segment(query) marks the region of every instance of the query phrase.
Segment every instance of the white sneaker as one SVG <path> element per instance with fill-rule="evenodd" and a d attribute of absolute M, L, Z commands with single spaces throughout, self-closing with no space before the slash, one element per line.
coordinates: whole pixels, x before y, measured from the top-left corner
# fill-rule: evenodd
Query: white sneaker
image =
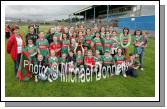
<path fill-rule="evenodd" d="M 126 78 L 128 76 L 126 74 L 122 74 L 124 75 L 122 76 Z"/>
<path fill-rule="evenodd" d="M 54 82 L 50 79 L 52 78 L 48 78 L 49 83 L 50 82 Z"/>
<path fill-rule="evenodd" d="M 145 69 L 141 68 L 142 71 Z"/>
<path fill-rule="evenodd" d="M 97 77 L 101 77 L 101 73 L 96 74 L 99 76 Z"/>
<path fill-rule="evenodd" d="M 36 75 L 35 78 L 35 82 L 38 82 L 38 79 Z"/>
<path fill-rule="evenodd" d="M 113 72 L 112 74 L 111 72 L 111 76 L 114 76 Z"/>

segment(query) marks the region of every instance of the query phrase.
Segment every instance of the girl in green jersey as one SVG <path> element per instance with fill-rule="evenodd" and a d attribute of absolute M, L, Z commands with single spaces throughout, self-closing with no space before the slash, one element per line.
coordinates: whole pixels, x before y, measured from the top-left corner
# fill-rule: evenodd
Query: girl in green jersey
<path fill-rule="evenodd" d="M 81 51 L 82 50 L 78 50 L 77 53 L 76 57 L 76 61 L 75 66 L 78 67 L 83 67 L 84 61 L 83 62 L 84 56 Z"/>
<path fill-rule="evenodd" d="M 63 65 L 65 65 L 67 62 L 67 54 L 66 53 L 62 53 L 61 56 L 60 58 L 59 56 L 59 68 L 60 74 L 61 76 L 62 72 L 63 68 L 62 69 Z M 66 72 L 65 72 L 63 73 L 68 73 Z"/>
<path fill-rule="evenodd" d="M 131 34 L 129 32 L 129 28 L 125 27 L 123 30 L 123 33 L 120 34 L 120 40 L 121 46 L 123 49 L 123 53 L 126 55 L 128 52 L 128 46 L 130 45 L 131 41 Z"/>
<path fill-rule="evenodd" d="M 61 53 L 65 53 L 68 54 L 69 50 L 70 40 L 67 39 L 67 34 L 65 33 L 63 33 L 62 44 Z"/>
<path fill-rule="evenodd" d="M 100 54 L 99 50 L 96 50 L 95 55 L 95 61 L 97 65 L 99 63 L 102 64 L 102 56 Z"/>
<path fill-rule="evenodd" d="M 37 52 L 37 48 L 33 43 L 33 39 L 32 38 L 28 38 L 28 40 L 27 38 L 28 44 L 25 48 L 25 49 L 30 55 L 30 60 L 33 64 L 36 60 Z"/>
<path fill-rule="evenodd" d="M 96 32 L 95 37 L 93 40 L 93 41 L 95 44 L 96 51 L 97 50 L 101 51 L 100 52 L 100 54 L 102 54 L 103 46 L 102 47 L 102 42 L 100 37 L 100 33 L 98 32 Z"/>
<path fill-rule="evenodd" d="M 113 62 L 112 56 L 111 56 L 109 51 L 106 51 L 102 57 L 103 65 L 104 66 L 111 66 Z"/>
<path fill-rule="evenodd" d="M 43 56 L 46 63 L 47 63 L 47 59 L 49 55 L 48 56 L 49 52 L 49 51 L 48 47 L 49 49 L 49 44 L 47 39 L 45 39 L 44 34 L 44 32 L 40 32 L 39 35 L 39 39 L 37 39 L 36 44 L 36 45 L 38 49 L 38 53 L 42 54 L 42 56 Z"/>
<path fill-rule="evenodd" d="M 133 40 L 134 49 L 134 53 L 140 55 L 142 51 L 141 52 L 142 48 L 142 44 L 143 45 L 142 41 L 143 41 L 142 31 L 138 29 L 139 30 L 135 30 Z"/>
<path fill-rule="evenodd" d="M 110 37 L 109 32 L 106 32 L 106 35 L 103 39 L 103 49 L 104 51 L 102 52 L 106 52 L 109 51 L 111 55 L 112 48 L 111 50 L 112 46 L 113 48 L 112 44 L 113 46 L 113 41 Z"/>
<path fill-rule="evenodd" d="M 143 63 L 144 51 L 143 47 L 144 43 L 144 36 L 143 38 L 142 31 L 140 30 L 136 30 L 134 34 L 135 35 L 134 38 L 133 42 L 134 46 L 134 53 L 138 55 L 139 57 L 139 61 L 141 65 L 140 68 L 141 66 L 141 70 L 143 70 Z"/>
<path fill-rule="evenodd" d="M 105 36 L 105 34 L 106 30 L 105 27 L 101 27 L 100 32 L 101 39 L 102 38 L 106 37 Z"/>
<path fill-rule="evenodd" d="M 48 59 L 49 66 L 48 73 L 48 78 L 51 83 L 53 78 L 53 80 L 54 80 L 58 78 L 58 66 L 59 64 L 58 59 L 55 54 L 55 50 L 51 49 L 50 52 L 50 57 Z M 52 78 L 52 79 L 51 80 L 51 78 Z"/>
<path fill-rule="evenodd" d="M 113 29 L 111 38 L 113 41 L 113 48 L 112 53 L 113 51 L 113 57 L 117 52 L 118 47 L 120 47 L 120 40 L 118 36 L 117 37 L 117 32 L 118 31 L 114 30 Z"/>
<path fill-rule="evenodd" d="M 85 46 L 89 47 L 87 48 L 90 49 L 90 45 L 93 38 L 93 35 L 91 33 L 91 29 L 88 28 L 86 31 L 86 34 L 84 38 L 85 40 Z"/>
<path fill-rule="evenodd" d="M 126 59 L 125 59 L 125 56 L 123 55 L 123 53 L 122 53 L 122 48 L 118 48 L 118 50 L 117 51 L 119 52 L 114 56 L 114 61 L 116 65 L 122 65 L 123 63 L 125 63 Z M 121 71 L 118 71 L 116 70 L 116 72 L 115 73 L 116 75 L 120 75 L 121 72 L 122 72 L 122 73 L 124 77 L 128 77 L 126 76 L 126 72 L 121 70 Z M 118 69 L 116 68 L 116 69 Z"/>

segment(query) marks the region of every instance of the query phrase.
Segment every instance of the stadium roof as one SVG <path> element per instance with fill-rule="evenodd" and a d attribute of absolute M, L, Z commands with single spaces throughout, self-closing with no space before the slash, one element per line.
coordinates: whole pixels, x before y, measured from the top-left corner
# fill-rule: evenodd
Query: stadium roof
<path fill-rule="evenodd" d="M 93 5 L 89 6 L 83 9 L 77 11 L 72 14 L 76 15 L 80 13 L 93 8 Z"/>
<path fill-rule="evenodd" d="M 72 14 L 75 15 L 85 15 L 85 11 L 86 11 L 88 15 L 92 13 L 93 13 L 94 9 L 93 10 L 94 6 L 96 8 L 95 11 L 96 9 L 96 14 L 103 14 L 106 13 L 107 7 L 107 5 L 91 5 L 87 7 L 77 11 Z M 110 10 L 116 8 L 121 7 L 125 7 L 129 5 L 108 5 Z M 100 12 L 101 13 L 99 13 L 99 12 Z"/>

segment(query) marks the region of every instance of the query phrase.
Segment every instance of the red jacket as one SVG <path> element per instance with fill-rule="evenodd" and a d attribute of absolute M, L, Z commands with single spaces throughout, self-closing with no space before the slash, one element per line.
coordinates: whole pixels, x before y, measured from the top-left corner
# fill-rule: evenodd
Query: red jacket
<path fill-rule="evenodd" d="M 15 34 L 10 35 L 12 36 L 7 40 L 7 53 L 9 53 L 12 59 L 15 60 L 17 59 L 17 43 L 16 39 Z M 24 41 L 22 40 L 23 43 L 22 44 L 23 48 L 24 46 Z M 20 34 L 21 38 L 22 38 L 22 37 Z"/>

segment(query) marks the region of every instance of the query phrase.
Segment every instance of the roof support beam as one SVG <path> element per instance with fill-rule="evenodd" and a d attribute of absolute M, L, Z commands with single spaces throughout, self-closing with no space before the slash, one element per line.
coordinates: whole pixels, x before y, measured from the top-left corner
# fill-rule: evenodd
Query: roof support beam
<path fill-rule="evenodd" d="M 94 24 L 95 22 L 95 14 L 96 16 L 95 6 L 94 8 Z"/>
<path fill-rule="evenodd" d="M 86 16 L 87 18 L 86 14 L 87 14 L 85 10 L 85 24 L 86 22 Z"/>
<path fill-rule="evenodd" d="M 107 25 L 109 22 L 109 17 L 108 19 L 109 15 L 108 17 L 109 11 L 109 5 L 107 5 Z"/>
<path fill-rule="evenodd" d="M 80 22 L 80 11 L 79 13 L 79 24 Z"/>

